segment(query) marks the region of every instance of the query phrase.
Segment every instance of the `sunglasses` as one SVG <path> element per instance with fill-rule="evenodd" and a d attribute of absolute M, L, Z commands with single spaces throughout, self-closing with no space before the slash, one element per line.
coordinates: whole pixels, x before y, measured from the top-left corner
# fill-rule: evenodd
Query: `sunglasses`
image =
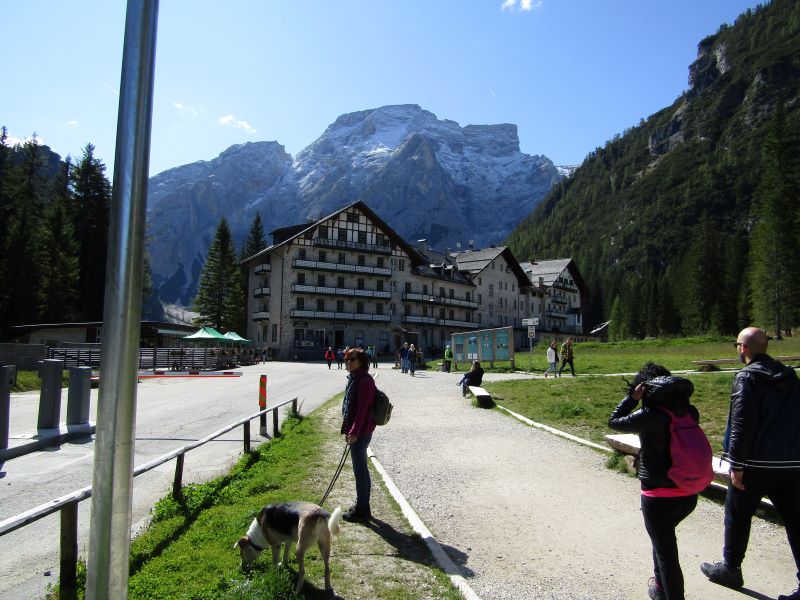
<path fill-rule="evenodd" d="M 346 359 L 346 362 L 356 362 L 360 359 L 354 357 L 352 358 L 350 358 Z"/>
<path fill-rule="evenodd" d="M 733 346 L 736 348 L 738 348 L 740 346 L 746 346 L 746 343 L 738 342 L 733 342 Z"/>

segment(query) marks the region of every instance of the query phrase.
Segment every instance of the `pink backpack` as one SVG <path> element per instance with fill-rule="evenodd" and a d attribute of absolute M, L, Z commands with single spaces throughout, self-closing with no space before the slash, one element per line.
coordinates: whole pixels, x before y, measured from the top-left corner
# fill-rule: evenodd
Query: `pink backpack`
<path fill-rule="evenodd" d="M 714 478 L 714 472 L 712 466 L 712 452 L 710 444 L 703 430 L 689 413 L 679 416 L 664 407 L 659 407 L 670 416 L 670 450 L 672 466 L 668 470 L 667 475 L 675 484 L 677 488 L 689 494 L 695 494 L 705 490 Z"/>

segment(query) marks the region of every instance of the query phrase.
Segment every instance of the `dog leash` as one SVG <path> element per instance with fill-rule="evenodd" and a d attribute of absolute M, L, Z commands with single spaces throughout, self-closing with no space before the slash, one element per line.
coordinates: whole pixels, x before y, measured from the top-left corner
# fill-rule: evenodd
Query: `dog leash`
<path fill-rule="evenodd" d="M 333 488 L 346 462 L 350 449 L 350 445 L 346 443 L 345 449 L 340 460 L 339 464 L 331 481 L 324 495 L 318 504 L 322 506 Z"/>

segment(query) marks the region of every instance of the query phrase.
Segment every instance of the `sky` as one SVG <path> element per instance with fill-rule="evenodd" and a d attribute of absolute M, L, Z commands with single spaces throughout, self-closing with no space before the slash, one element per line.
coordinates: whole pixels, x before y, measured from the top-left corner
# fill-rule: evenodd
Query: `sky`
<path fill-rule="evenodd" d="M 161 0 L 159 10 L 150 159 L 150 175 L 191 162 L 213 159 L 231 145 L 254 141 L 275 140 L 294 156 L 314 141 L 342 114 L 393 104 L 417 104 L 439 117 L 465 124 L 517 124 L 521 152 L 549 157 L 556 165 L 578 165 L 593 150 L 674 101 L 688 86 L 688 67 L 696 57 L 697 43 L 759 2 L 745 0 L 487 0 Z M 78 157 L 90 142 L 112 178 L 126 3 L 119 0 L 0 0 L 0 54 L 3 58 L 0 121 L 12 139 L 23 140 L 34 134 L 59 155 Z"/>

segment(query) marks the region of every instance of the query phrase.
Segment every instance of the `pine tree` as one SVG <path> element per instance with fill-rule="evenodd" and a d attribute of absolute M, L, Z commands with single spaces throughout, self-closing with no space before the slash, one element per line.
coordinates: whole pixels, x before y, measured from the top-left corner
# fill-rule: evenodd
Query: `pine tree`
<path fill-rule="evenodd" d="M 794 133 L 787 125 L 783 108 L 779 104 L 772 119 L 764 146 L 765 166 L 759 193 L 755 200 L 757 220 L 751 232 L 751 268 L 754 315 L 758 323 L 773 326 L 777 340 L 782 337 L 782 332 L 796 324 L 800 315 L 800 257 L 797 250 L 800 245 L 797 210 L 800 197 L 800 169 L 798 165 L 798 143 Z"/>
<path fill-rule="evenodd" d="M 242 332 L 246 331 L 247 325 L 246 307 L 249 299 L 245 294 L 249 294 L 249 268 L 242 262 L 262 250 L 267 246 L 265 237 L 263 224 L 259 213 L 257 212 L 251 224 L 247 237 L 244 241 L 242 247 L 239 257 L 240 263 L 240 268 L 241 288 L 244 294 L 242 316 L 241 321 L 237 327 L 238 330 Z"/>
<path fill-rule="evenodd" d="M 93 145 L 87 143 L 80 160 L 74 169 L 72 210 L 76 238 L 79 244 L 79 304 L 85 320 L 96 321 L 102 320 L 109 231 L 109 220 L 111 196 L 111 184 L 105 176 L 105 165 L 93 155 L 94 149 Z"/>
<path fill-rule="evenodd" d="M 198 293 L 194 303 L 195 308 L 200 314 L 198 321 L 225 330 L 234 330 L 242 322 L 244 309 L 244 296 L 241 285 L 241 278 L 234 245 L 228 224 L 223 216 L 218 226 L 207 256 L 200 278 Z"/>
<path fill-rule="evenodd" d="M 608 337 L 609 341 L 620 341 L 623 337 L 623 313 L 622 302 L 619 295 L 616 295 L 613 301 L 610 314 L 610 322 L 608 328 Z"/>

